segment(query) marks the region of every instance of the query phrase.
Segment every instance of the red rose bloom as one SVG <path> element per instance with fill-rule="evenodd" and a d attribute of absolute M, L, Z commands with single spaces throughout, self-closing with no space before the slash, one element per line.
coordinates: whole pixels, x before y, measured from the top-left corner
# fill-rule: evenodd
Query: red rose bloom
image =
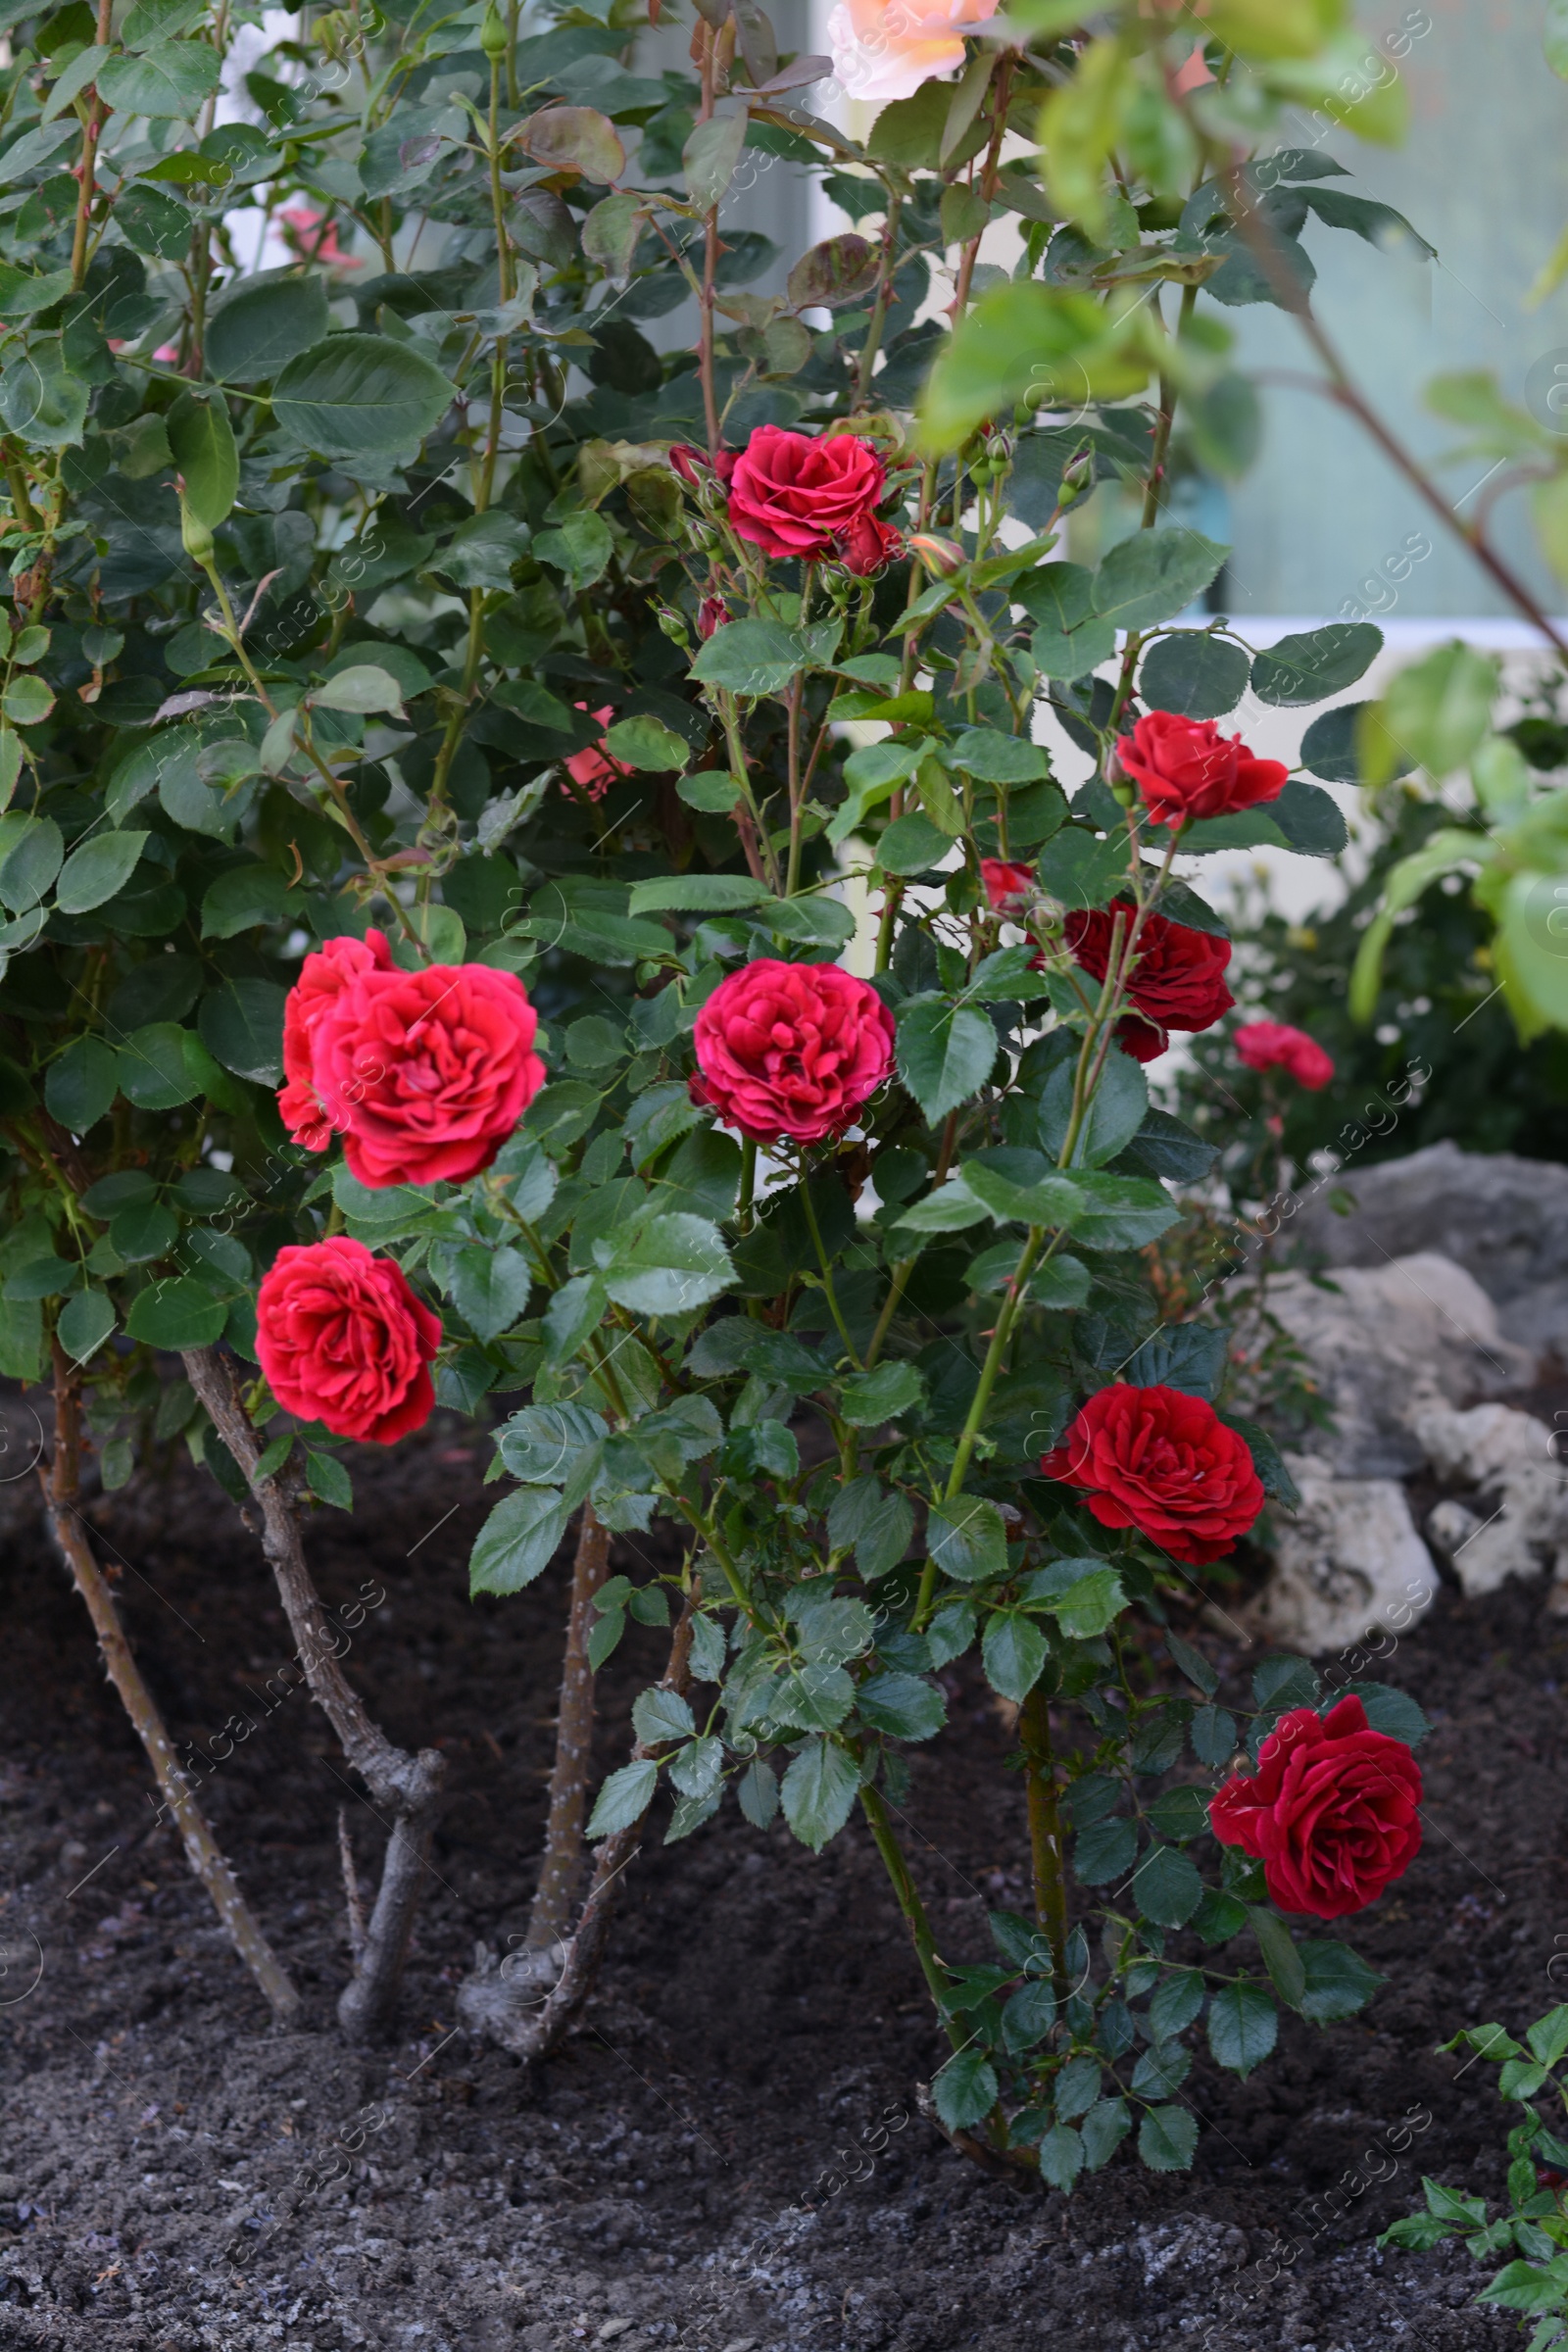
<path fill-rule="evenodd" d="M 764 1145 L 787 1139 L 809 1145 L 845 1130 L 894 1067 L 895 1022 L 874 988 L 834 964 L 799 964 L 764 958 L 749 963 L 726 978 L 699 1010 L 694 1034 L 699 1072 L 690 1082 L 693 1102 L 714 1108 L 722 1121 Z"/>
<path fill-rule="evenodd" d="M 284 1246 L 260 1286 L 257 1303 L 257 1355 L 276 1399 L 286 1410 L 307 1421 L 318 1421 L 335 1434 L 364 1442 L 389 1445 L 425 1422 L 436 1400 L 428 1367 L 442 1340 L 442 1321 L 416 1297 L 396 1261 L 374 1255 L 359 1241 L 338 1235 L 308 1247 Z"/>
<path fill-rule="evenodd" d="M 1175 922 L 1155 911 L 1147 915 L 1139 935 L 1137 955 L 1126 995 L 1144 1023 L 1160 1028 L 1196 1032 L 1211 1027 L 1235 1003 L 1223 979 L 1231 955 L 1231 942 Z M 1065 939 L 1078 964 L 1095 979 L 1102 982 L 1107 971 L 1117 906 L 1071 912 L 1064 925 Z M 1135 910 L 1123 906 L 1124 935 Z M 1152 1054 L 1138 1054 L 1138 1059 L 1152 1058 Z"/>
<path fill-rule="evenodd" d="M 1120 738 L 1115 749 L 1122 769 L 1139 784 L 1152 822 L 1181 826 L 1188 821 L 1235 812 L 1278 798 L 1290 774 L 1283 762 L 1255 758 L 1240 738 L 1222 739 L 1213 720 L 1198 722 L 1156 710 L 1140 717 L 1131 734 Z"/>
<path fill-rule="evenodd" d="M 1034 885 L 1035 870 L 1027 864 L 989 858 L 981 858 L 981 873 L 989 904 L 994 910 L 1004 915 L 1015 913 L 1018 900 Z"/>
<path fill-rule="evenodd" d="M 315 1085 L 321 1099 L 342 1106 L 347 1165 L 360 1181 L 371 1187 L 466 1180 L 490 1163 L 546 1079 L 544 1063 L 532 1050 L 538 1018 L 515 975 L 484 964 L 366 972 L 346 986 L 318 1021 L 313 1042 Z"/>
<path fill-rule="evenodd" d="M 1252 1525 L 1263 1507 L 1264 1492 L 1244 1440 L 1222 1422 L 1207 1401 L 1162 1386 L 1140 1387 L 1118 1382 L 1091 1396 L 1059 1445 L 1040 1461 L 1044 1476 L 1089 1492 L 1089 1510 L 1102 1525 L 1112 1528 L 1133 1527 L 1175 1558 L 1201 1566 L 1223 1557 Z"/>
<path fill-rule="evenodd" d="M 1244 1024 L 1235 1031 L 1233 1040 L 1240 1059 L 1249 1067 L 1259 1072 L 1279 1066 L 1306 1090 L 1319 1091 L 1330 1082 L 1336 1069 L 1331 1056 L 1308 1034 L 1289 1025 L 1265 1020 Z"/>
<path fill-rule="evenodd" d="M 392 968 L 387 939 L 379 929 L 370 929 L 363 942 L 347 935 L 334 938 L 305 958 L 299 977 L 285 1001 L 283 1032 L 284 1085 L 277 1097 L 279 1112 L 292 1141 L 313 1152 L 326 1150 L 334 1129 L 346 1124 L 340 1106 L 325 1108 L 312 1081 L 312 1040 L 319 1019 L 344 987 L 359 973 Z"/>
<path fill-rule="evenodd" d="M 564 763 L 567 771 L 579 788 L 592 800 L 600 800 L 615 778 L 632 774 L 634 769 L 606 751 L 601 745 L 588 747 L 568 758 Z M 613 708 L 608 706 L 590 713 L 603 730 L 614 716 Z M 574 708 L 587 713 L 589 707 L 586 703 L 577 703 Z M 561 789 L 570 797 L 569 787 L 564 785 Z"/>
<path fill-rule="evenodd" d="M 1210 1822 L 1216 1838 L 1263 1861 L 1268 1895 L 1281 1910 L 1331 1920 L 1364 1909 L 1404 1872 L 1421 1846 L 1422 1775 L 1405 1744 L 1369 1727 L 1361 1698 L 1348 1694 L 1322 1720 L 1310 1706 L 1289 1711 L 1261 1745 L 1256 1772 L 1229 1779 L 1210 1802 Z"/>
<path fill-rule="evenodd" d="M 815 437 L 764 424 L 753 432 L 729 481 L 729 519 L 737 534 L 771 556 L 817 560 L 834 556 L 862 576 L 878 569 L 899 545 L 898 534 L 876 519 L 874 511 L 886 492 L 886 472 L 881 457 L 862 439 L 850 433 Z"/>

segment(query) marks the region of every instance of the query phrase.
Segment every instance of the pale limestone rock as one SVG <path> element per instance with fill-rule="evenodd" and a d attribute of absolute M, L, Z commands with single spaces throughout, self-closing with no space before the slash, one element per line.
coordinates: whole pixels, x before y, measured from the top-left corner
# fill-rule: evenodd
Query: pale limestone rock
<path fill-rule="evenodd" d="M 1295 1516 L 1280 1515 L 1274 1574 L 1250 1612 L 1252 1630 L 1275 1646 L 1314 1655 L 1351 1649 L 1375 1629 L 1404 1631 L 1429 1607 L 1439 1586 L 1432 1560 L 1414 1526 L 1402 1487 L 1395 1479 L 1340 1478 L 1329 1461 L 1318 1455 L 1287 1456 L 1302 1499 Z"/>
<path fill-rule="evenodd" d="M 1409 1423 L 1431 1465 L 1443 1478 L 1478 1489 L 1485 1499 L 1485 1509 L 1446 1498 L 1428 1517 L 1428 1532 L 1435 1545 L 1446 1554 L 1468 1597 L 1490 1592 L 1511 1577 L 1534 1577 L 1550 1568 L 1568 1595 L 1568 1479 L 1550 1449 L 1552 1433 L 1533 1416 L 1494 1402 L 1458 1412 L 1434 1400 L 1413 1409 Z"/>

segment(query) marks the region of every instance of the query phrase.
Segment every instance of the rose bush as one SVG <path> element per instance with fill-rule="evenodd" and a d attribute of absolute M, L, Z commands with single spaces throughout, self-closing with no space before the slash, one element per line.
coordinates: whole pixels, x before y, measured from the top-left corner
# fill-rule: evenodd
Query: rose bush
<path fill-rule="evenodd" d="M 1332 858 L 1350 750 L 1338 699 L 1378 654 L 1377 629 L 1335 624 L 1254 652 L 1223 619 L 1194 620 L 1227 551 L 1164 518 L 1178 406 L 1212 466 L 1245 466 L 1258 419 L 1225 321 L 1233 308 L 1310 281 L 1289 223 L 1388 228 L 1303 149 L 1240 163 L 1338 54 L 1281 60 L 1261 20 L 1110 11 L 1102 30 L 856 8 L 840 33 L 899 96 L 854 136 L 797 101 L 817 69 L 785 57 L 760 9 L 704 8 L 685 71 L 629 71 L 630 0 L 518 20 L 329 13 L 305 41 L 144 5 L 10 18 L 1 152 L 0 483 L 12 600 L 0 629 L 0 1106 L 10 1215 L 0 1250 L 0 1370 L 54 1392 L 54 1536 L 102 1625 L 114 1616 L 72 1479 L 83 1438 L 110 1491 L 174 1435 L 249 1511 L 315 1694 L 388 1830 L 380 1893 L 339 2008 L 347 2032 L 386 2032 L 440 1820 L 441 1750 L 398 1750 L 320 1642 L 303 1523 L 354 1498 L 340 1438 L 386 1444 L 440 1404 L 489 1431 L 497 1490 L 468 1565 L 478 1605 L 499 1605 L 572 1550 L 551 1823 L 523 1950 L 480 1959 L 456 1997 L 468 2030 L 534 2059 L 582 2012 L 618 1888 L 652 1819 L 679 1840 L 728 1803 L 819 1850 L 858 1820 L 880 1857 L 947 2044 L 931 2097 L 956 2145 L 1065 2188 L 1130 2137 L 1155 2170 L 1192 2162 L 1191 2034 L 1244 2075 L 1272 2047 L 1281 2000 L 1317 2024 L 1353 2014 L 1376 1982 L 1345 1944 L 1290 1937 L 1257 1857 L 1210 1836 L 1206 1780 L 1323 1695 L 1301 1660 L 1263 1660 L 1242 1720 L 1180 1616 L 1200 1570 L 1294 1499 L 1268 1433 L 1238 1413 L 1223 1326 L 1154 1279 L 1213 1153 L 1150 1092 L 1149 1050 L 1225 1011 L 1230 935 L 1202 860 L 1241 843 Z M 1028 1911 L 991 1911 L 992 1966 L 941 1952 L 899 1835 L 914 1746 L 941 1740 L 954 1674 L 980 1676 L 1016 1720 L 1015 1779 L 1030 1820 Z M 280 2016 L 297 2001 L 135 1683 L 124 1697 L 234 1943 Z M 770 240 L 733 221 L 742 166 L 815 172 L 856 221 L 773 274 Z M 594 1677 L 632 1623 L 668 1629 L 667 1660 L 585 1826 Z M 1074 508 L 1139 482 L 1143 527 L 1080 564 L 1063 541 Z M 1218 731 L 1246 695 L 1302 717 L 1292 770 Z M 1419 1711 L 1367 1684 L 1368 1723 L 1413 1742 Z M 277 271 L 237 268 L 292 212 L 296 258 Z M 664 349 L 671 293 L 695 305 L 695 350 Z"/>

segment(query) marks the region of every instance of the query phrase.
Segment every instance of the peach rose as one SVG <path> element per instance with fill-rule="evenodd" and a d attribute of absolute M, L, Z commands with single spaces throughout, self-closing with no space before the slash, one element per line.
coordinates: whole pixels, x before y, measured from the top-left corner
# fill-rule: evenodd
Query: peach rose
<path fill-rule="evenodd" d="M 851 98 L 878 104 L 909 97 L 930 77 L 953 72 L 965 63 L 964 34 L 994 17 L 1000 0 L 839 0 L 828 19 L 827 32 L 835 75 Z"/>

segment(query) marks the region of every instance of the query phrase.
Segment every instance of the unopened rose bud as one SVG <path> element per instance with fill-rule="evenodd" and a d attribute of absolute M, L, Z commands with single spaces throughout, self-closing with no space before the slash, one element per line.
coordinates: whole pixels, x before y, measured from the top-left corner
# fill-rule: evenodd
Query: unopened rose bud
<path fill-rule="evenodd" d="M 955 542 L 924 531 L 909 534 L 906 545 L 917 556 L 927 570 L 939 577 L 950 577 L 965 564 L 964 551 Z"/>
<path fill-rule="evenodd" d="M 505 22 L 493 2 L 486 10 L 480 29 L 479 45 L 483 54 L 493 62 L 505 56 L 507 47 L 507 31 Z"/>
<path fill-rule="evenodd" d="M 698 615 L 698 628 L 700 637 L 705 641 L 713 635 L 715 631 L 728 623 L 730 617 L 727 607 L 721 597 L 711 596 L 704 599 L 700 606 Z"/>
<path fill-rule="evenodd" d="M 1092 451 L 1085 450 L 1075 457 L 1064 470 L 1061 479 L 1058 504 L 1065 506 L 1080 498 L 1094 483 L 1094 456 Z"/>
<path fill-rule="evenodd" d="M 679 611 L 669 608 L 662 608 L 658 611 L 658 623 L 662 633 L 673 643 L 683 648 L 690 647 L 690 634 L 685 617 Z"/>
<path fill-rule="evenodd" d="M 214 551 L 214 540 L 212 531 L 206 524 L 200 521 L 182 497 L 180 501 L 181 537 L 185 553 L 200 564 L 211 561 Z"/>

